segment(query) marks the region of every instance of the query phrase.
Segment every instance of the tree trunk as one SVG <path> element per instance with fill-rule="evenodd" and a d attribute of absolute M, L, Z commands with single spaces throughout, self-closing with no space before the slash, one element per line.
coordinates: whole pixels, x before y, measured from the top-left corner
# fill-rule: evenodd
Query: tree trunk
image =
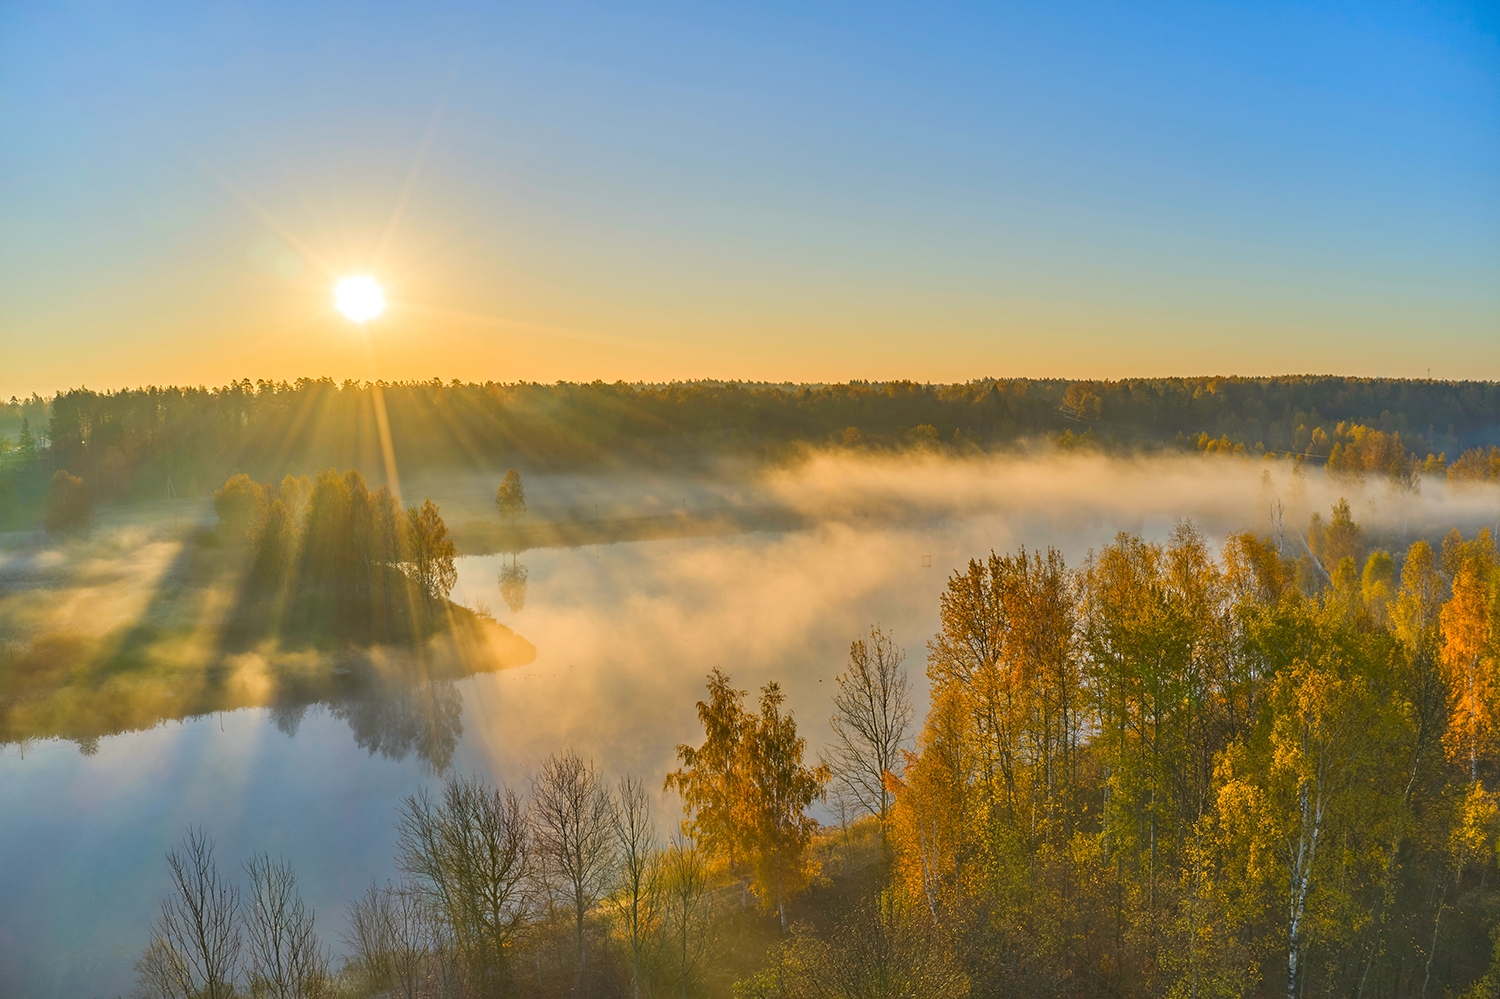
<path fill-rule="evenodd" d="M 585 959 L 584 920 L 585 914 L 581 905 L 576 912 L 576 929 L 578 952 L 578 967 L 575 980 L 575 991 L 581 990 L 585 967 Z"/>

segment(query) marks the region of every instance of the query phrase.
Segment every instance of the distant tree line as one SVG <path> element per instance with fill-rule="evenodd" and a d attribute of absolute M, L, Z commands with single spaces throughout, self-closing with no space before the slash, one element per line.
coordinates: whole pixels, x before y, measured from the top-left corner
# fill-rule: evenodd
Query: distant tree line
<path fill-rule="evenodd" d="M 77 389 L 0 406 L 1 502 L 21 510 L 37 510 L 51 474 L 59 468 L 84 479 L 97 499 L 165 496 L 199 494 L 236 468 L 267 478 L 322 467 L 381 468 L 382 452 L 375 416 L 377 391 L 387 412 L 395 455 L 402 469 L 583 466 L 608 461 L 662 462 L 725 454 L 773 456 L 799 445 L 875 448 L 932 447 L 964 451 L 1040 437 L 1112 448 L 1205 447 L 1292 452 L 1328 458 L 1341 424 L 1401 437 L 1403 453 L 1456 455 L 1500 442 L 1500 386 L 1496 383 L 1311 377 L 1090 380 L 985 379 L 942 386 L 907 382 L 788 385 L 712 382 L 641 384 L 366 383 L 305 379 L 293 383 L 240 381 L 217 389 L 160 387 L 105 392 Z M 32 443 L 24 448 L 14 442 L 24 428 Z"/>
<path fill-rule="evenodd" d="M 285 476 L 279 485 L 259 484 L 243 473 L 232 477 L 214 495 L 220 541 L 249 551 L 249 569 L 237 627 L 261 634 L 268 631 L 374 638 L 412 637 L 428 631 L 447 610 L 447 598 L 456 580 L 455 551 L 437 506 L 430 501 L 403 510 L 386 485 L 371 491 L 359 471 L 324 469 L 314 478 Z"/>

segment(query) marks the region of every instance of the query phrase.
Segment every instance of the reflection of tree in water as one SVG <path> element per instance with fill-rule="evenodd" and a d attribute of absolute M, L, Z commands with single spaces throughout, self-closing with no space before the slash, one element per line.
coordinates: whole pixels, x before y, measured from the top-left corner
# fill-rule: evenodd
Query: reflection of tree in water
<path fill-rule="evenodd" d="M 290 737 L 294 737 L 297 733 L 309 707 L 307 702 L 287 703 L 275 705 L 271 710 L 271 719 L 278 730 Z"/>
<path fill-rule="evenodd" d="M 527 592 L 528 569 L 525 565 L 516 561 L 513 554 L 510 564 L 503 564 L 498 580 L 501 594 L 511 612 L 517 612 L 524 608 Z"/>
<path fill-rule="evenodd" d="M 416 645 L 381 645 L 308 655 L 300 652 L 230 656 L 187 668 L 150 667 L 103 684 L 86 675 L 24 703 L 0 698 L 0 747 L 43 739 L 69 739 L 85 757 L 97 754 L 101 737 L 147 730 L 166 720 L 198 719 L 253 708 L 267 709 L 270 722 L 287 737 L 296 737 L 311 706 L 326 706 L 333 717 L 348 722 L 360 747 L 396 760 L 414 752 L 438 771 L 447 769 L 461 734 L 462 699 L 456 681 L 528 663 L 535 657 L 535 647 L 491 617 L 449 605 L 458 624 Z M 520 582 L 524 585 L 524 567 L 517 565 Z"/>
<path fill-rule="evenodd" d="M 408 684 L 379 684 L 366 687 L 330 703 L 331 714 L 349 724 L 358 745 L 372 754 L 379 752 L 384 758 L 399 761 L 414 752 L 438 773 L 447 769 L 463 730 L 461 719 L 462 697 L 453 680 L 431 680 Z"/>

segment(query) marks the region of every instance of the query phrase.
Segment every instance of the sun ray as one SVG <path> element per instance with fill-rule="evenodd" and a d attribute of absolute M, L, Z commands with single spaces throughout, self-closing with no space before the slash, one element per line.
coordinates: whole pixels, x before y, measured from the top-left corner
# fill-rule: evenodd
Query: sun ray
<path fill-rule="evenodd" d="M 371 271 L 379 271 L 387 250 L 422 172 L 444 114 L 449 95 L 458 72 L 457 66 L 450 74 L 430 119 L 429 124 L 373 257 Z"/>
<path fill-rule="evenodd" d="M 208 159 L 200 154 L 191 146 L 179 139 L 178 143 L 190 158 L 288 244 L 309 263 L 320 270 L 330 279 L 338 277 L 337 271 L 305 242 L 254 199 L 251 195 L 221 172 L 216 169 Z"/>
<path fill-rule="evenodd" d="M 553 336 L 589 342 L 628 345 L 637 345 L 644 341 L 638 338 L 521 321 L 480 313 L 451 309 L 405 301 L 392 301 L 387 304 L 391 311 L 412 313 L 501 329 L 513 330 L 517 332 Z"/>

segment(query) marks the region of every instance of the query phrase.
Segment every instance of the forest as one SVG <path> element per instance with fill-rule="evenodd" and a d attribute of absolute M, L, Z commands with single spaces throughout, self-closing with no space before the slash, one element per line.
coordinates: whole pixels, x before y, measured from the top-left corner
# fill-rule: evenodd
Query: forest
<path fill-rule="evenodd" d="M 394 458 L 404 473 L 443 468 L 494 470 L 512 465 L 536 469 L 580 468 L 615 462 L 690 462 L 731 456 L 780 461 L 809 445 L 866 449 L 937 448 L 961 453 L 1034 441 L 1126 451 L 1162 449 L 1293 453 L 1341 467 L 1351 447 L 1386 471 L 1394 463 L 1442 472 L 1451 460 L 1463 476 L 1493 477 L 1500 468 L 1500 385 L 1493 383 L 1301 376 L 1276 378 L 1182 378 L 1093 381 L 984 379 L 944 386 L 906 382 L 793 385 L 698 381 L 662 385 L 421 382 L 239 381 L 219 388 L 153 387 L 108 392 L 74 389 L 0 405 L 0 523 L 19 527 L 39 520 L 52 475 L 62 469 L 83 480 L 96 500 L 203 495 L 235 471 L 262 478 L 329 467 L 355 467 L 370 477 L 383 473 L 381 427 L 387 427 Z"/>
<path fill-rule="evenodd" d="M 359 471 L 324 469 L 313 479 L 288 475 L 276 486 L 258 484 L 242 473 L 230 478 L 213 496 L 219 525 L 213 540 L 249 551 L 248 571 L 228 631 L 256 641 L 272 633 L 283 637 L 323 635 L 345 639 L 409 641 L 432 632 L 451 612 L 447 599 L 456 579 L 455 550 L 437 506 L 430 501 L 403 510 L 386 485 L 371 491 Z"/>
<path fill-rule="evenodd" d="M 1492 996 L 1500 992 L 1497 781 L 1500 555 L 1488 530 L 1396 552 L 1372 550 L 1343 503 L 1308 526 L 1319 573 L 1303 572 L 1278 538 L 1234 532 L 1217 547 L 1185 521 L 1161 544 L 1127 532 L 1072 567 L 1054 549 L 988 553 L 949 576 L 940 600 L 940 630 L 926 642 L 927 716 L 917 719 L 904 646 L 878 627 L 853 641 L 829 703 L 795 706 L 831 715 L 832 741 L 813 756 L 778 685 L 768 682 L 754 702 L 717 668 L 697 709 L 703 741 L 679 746 L 673 772 L 608 782 L 591 763 L 563 750 L 542 761 L 528 788 L 512 789 L 453 773 L 436 795 L 412 795 L 398 813 L 397 881 L 374 885 L 342 915 L 343 962 L 335 962 L 284 861 L 262 855 L 235 869 L 216 862 L 210 836 L 193 829 L 169 856 L 161 913 L 139 967 L 141 996 L 255 995 L 897 997 L 956 996 Z M 681 822 L 651 811 L 656 780 Z"/>

